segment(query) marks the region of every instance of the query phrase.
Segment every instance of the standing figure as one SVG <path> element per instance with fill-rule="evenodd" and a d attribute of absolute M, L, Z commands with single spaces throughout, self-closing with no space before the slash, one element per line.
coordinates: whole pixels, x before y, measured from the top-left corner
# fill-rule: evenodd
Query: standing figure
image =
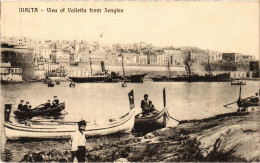
<path fill-rule="evenodd" d="M 71 142 L 70 140 L 71 148 L 71 152 L 72 156 L 71 161 L 72 163 L 75 157 L 76 157 L 79 163 L 80 162 L 85 162 L 86 146 L 86 138 L 83 132 L 85 132 L 84 131 L 86 127 L 86 123 L 83 119 L 82 121 L 78 122 L 78 130 L 75 131 L 71 136 Z"/>
<path fill-rule="evenodd" d="M 54 100 L 53 100 L 52 104 L 55 106 L 59 104 L 59 100 L 58 100 L 57 96 L 54 96 Z"/>
<path fill-rule="evenodd" d="M 20 104 L 18 106 L 18 111 L 24 110 L 23 109 L 24 104 L 23 106 L 24 100 L 20 100 Z"/>
<path fill-rule="evenodd" d="M 144 100 L 141 101 L 142 115 L 145 116 L 147 115 L 154 110 L 154 104 L 153 106 L 152 101 L 148 100 L 148 94 L 145 94 L 144 96 Z"/>

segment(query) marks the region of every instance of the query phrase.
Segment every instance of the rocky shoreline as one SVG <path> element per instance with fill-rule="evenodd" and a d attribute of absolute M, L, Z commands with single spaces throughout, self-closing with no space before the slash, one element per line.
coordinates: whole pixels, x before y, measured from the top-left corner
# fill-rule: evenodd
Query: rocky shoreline
<path fill-rule="evenodd" d="M 260 111 L 254 112 L 241 113 L 237 112 L 224 114 L 209 118 L 200 120 L 182 121 L 180 123 L 177 127 L 172 128 L 170 127 L 162 129 L 149 133 L 142 137 L 136 137 L 124 139 L 109 143 L 91 145 L 87 150 L 86 159 L 90 162 L 112 162 L 116 161 L 143 162 L 157 162 L 161 161 L 166 162 L 189 161 L 256 161 L 260 161 L 260 134 L 259 130 L 260 122 Z M 66 150 L 62 151 L 53 150 L 51 151 L 45 151 L 37 153 L 27 153 L 20 162 L 68 162 L 71 156 L 70 151 Z"/>

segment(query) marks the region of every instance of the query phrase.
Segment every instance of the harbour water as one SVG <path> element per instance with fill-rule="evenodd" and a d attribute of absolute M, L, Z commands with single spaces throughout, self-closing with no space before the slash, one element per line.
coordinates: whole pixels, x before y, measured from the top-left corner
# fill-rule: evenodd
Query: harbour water
<path fill-rule="evenodd" d="M 4 104 L 13 104 L 13 109 L 16 109 L 20 99 L 27 101 L 34 107 L 46 102 L 49 98 L 51 100 L 56 94 L 61 102 L 66 101 L 65 109 L 68 114 L 64 116 L 64 121 L 78 121 L 82 119 L 89 121 L 100 121 L 121 116 L 129 111 L 128 93 L 133 89 L 135 102 L 136 107 L 140 108 L 140 103 L 145 93 L 149 95 L 149 98 L 158 110 L 163 109 L 163 96 L 162 92 L 164 87 L 166 88 L 168 110 L 171 116 L 179 120 L 199 119 L 213 116 L 219 114 L 236 111 L 237 107 L 235 104 L 225 109 L 223 105 L 236 101 L 239 93 L 239 86 L 231 86 L 229 82 L 223 83 L 196 83 L 174 82 L 159 82 L 157 83 L 148 81 L 141 84 L 127 83 L 127 87 L 122 88 L 121 83 L 91 83 L 77 84 L 75 88 L 70 88 L 68 83 L 62 83 L 53 87 L 49 87 L 45 84 L 39 83 L 13 84 L 5 85 L 1 85 L 1 113 L 2 117 L 1 130 L 1 147 L 2 161 L 20 161 L 24 155 L 31 151 L 36 152 L 53 150 L 51 149 L 65 150 L 70 148 L 67 140 L 36 140 L 6 141 L 3 129 L 3 112 Z M 243 86 L 242 91 L 242 97 L 247 97 L 253 95 L 259 88 L 259 81 L 247 81 L 247 85 Z M 87 139 L 90 146 L 100 143 L 111 141 L 125 137 L 131 137 L 130 133 L 129 135 L 118 135 Z"/>

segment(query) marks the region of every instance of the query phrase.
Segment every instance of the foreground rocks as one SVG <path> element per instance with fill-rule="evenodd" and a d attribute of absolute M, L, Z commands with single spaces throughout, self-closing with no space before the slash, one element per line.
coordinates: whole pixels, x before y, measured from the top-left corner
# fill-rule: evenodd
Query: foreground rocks
<path fill-rule="evenodd" d="M 208 119 L 189 121 L 182 121 L 176 128 L 165 128 L 149 133 L 142 137 L 138 137 L 120 140 L 112 143 L 100 144 L 96 144 L 88 149 L 86 157 L 89 162 L 138 162 L 146 161 L 144 162 L 162 161 L 166 162 L 185 161 L 260 161 L 260 134 L 259 130 L 260 122 L 260 112 L 253 112 L 241 114 L 242 113 L 232 113 L 220 115 Z M 69 161 L 71 156 L 69 151 L 53 151 L 34 153 L 29 153 L 20 161 L 25 162 L 65 162 Z"/>

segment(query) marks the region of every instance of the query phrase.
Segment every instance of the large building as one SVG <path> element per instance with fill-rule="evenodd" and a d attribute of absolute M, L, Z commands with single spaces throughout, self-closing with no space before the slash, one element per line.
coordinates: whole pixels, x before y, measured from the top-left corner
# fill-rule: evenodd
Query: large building
<path fill-rule="evenodd" d="M 222 60 L 228 62 L 237 62 L 241 61 L 242 57 L 242 54 L 238 53 L 222 53 Z"/>
<path fill-rule="evenodd" d="M 22 69 L 20 68 L 15 68 L 11 67 L 11 66 L 10 62 L 6 63 L 1 63 L 0 74 L 1 72 L 1 82 L 13 83 L 14 82 L 20 82 L 24 81 L 22 79 Z"/>
<path fill-rule="evenodd" d="M 35 78 L 34 77 L 34 60 L 33 51 L 32 49 L 24 48 L 3 48 L 2 46 L 1 51 L 1 63 L 5 62 L 5 63 L 9 62 L 11 63 L 11 67 L 16 68 L 21 68 L 22 70 L 22 76 L 23 80 L 27 80 Z"/>

